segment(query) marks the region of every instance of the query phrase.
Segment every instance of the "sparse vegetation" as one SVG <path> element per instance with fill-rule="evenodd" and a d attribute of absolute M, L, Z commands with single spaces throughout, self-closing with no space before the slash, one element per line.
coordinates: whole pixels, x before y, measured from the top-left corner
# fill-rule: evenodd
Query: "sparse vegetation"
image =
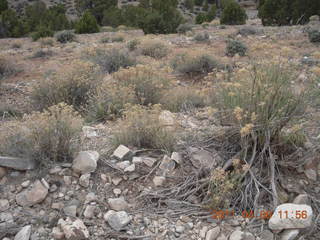
<path fill-rule="evenodd" d="M 193 39 L 198 42 L 206 42 L 210 40 L 210 34 L 209 36 L 208 32 L 199 32 L 201 33 L 197 33 L 194 37 Z"/>
<path fill-rule="evenodd" d="M 17 72 L 17 70 L 15 66 L 13 65 L 12 61 L 11 61 L 6 58 L 2 56 L 0 56 L 0 86 L 3 79 Z"/>
<path fill-rule="evenodd" d="M 54 32 L 50 29 L 47 27 L 43 25 L 40 25 L 36 31 L 37 32 L 32 33 L 31 36 L 33 40 L 34 41 L 35 41 L 41 38 L 52 37 L 54 34 Z"/>
<path fill-rule="evenodd" d="M 308 33 L 310 42 L 316 43 L 320 43 L 320 31 L 316 30 L 313 30 Z"/>
<path fill-rule="evenodd" d="M 172 112 L 178 112 L 191 110 L 191 109 L 205 106 L 205 97 L 198 91 L 194 91 L 196 90 L 191 87 L 177 87 L 168 91 L 163 97 L 161 101 L 162 104 L 164 109 L 168 109 Z"/>
<path fill-rule="evenodd" d="M 92 58 L 93 61 L 99 65 L 104 72 L 111 73 L 118 71 L 121 68 L 125 68 L 136 65 L 136 60 L 132 57 L 128 51 L 120 49 L 112 48 L 113 49 L 103 50 L 98 49 L 95 54 Z"/>
<path fill-rule="evenodd" d="M 57 74 L 53 74 L 34 85 L 31 95 L 35 108 L 41 110 L 57 104 L 61 102 L 64 102 L 74 107 L 75 109 L 80 110 L 87 104 L 89 97 L 92 91 L 96 88 L 96 84 L 100 81 L 99 76 L 99 72 L 95 65 L 91 63 L 78 61 L 72 64 L 71 68 L 64 72 L 60 72 Z"/>
<path fill-rule="evenodd" d="M 164 57 L 169 53 L 169 49 L 167 45 L 164 43 L 160 41 L 156 40 L 149 40 L 142 42 L 140 46 L 140 50 L 143 55 L 158 59 L 160 59 Z"/>
<path fill-rule="evenodd" d="M 163 127 L 159 118 L 161 111 L 160 107 L 156 105 L 152 107 L 145 107 L 136 105 L 128 107 L 124 113 L 123 119 L 119 122 L 119 126 L 115 133 L 115 137 L 114 141 L 116 146 L 120 144 L 124 144 L 130 146 L 134 146 L 140 148 L 144 148 L 161 149 L 165 150 L 169 152 L 172 151 L 175 145 L 175 137 L 173 132 L 166 129 L 164 125 Z"/>
<path fill-rule="evenodd" d="M 49 57 L 53 55 L 53 52 L 50 50 L 45 50 L 41 49 L 37 51 L 30 57 L 33 58 L 42 58 Z"/>
<path fill-rule="evenodd" d="M 94 33 L 99 32 L 99 27 L 97 22 L 94 16 L 88 11 L 86 11 L 76 24 L 75 29 L 76 33 L 80 34 L 89 33 Z"/>
<path fill-rule="evenodd" d="M 79 149 L 78 141 L 82 126 L 83 121 L 79 114 L 72 109 L 74 108 L 62 103 L 61 104 L 53 106 L 41 113 L 37 112 L 27 115 L 20 121 L 9 121 L 3 126 L 1 126 L 0 137 L 1 135 L 0 153 L 10 156 L 15 156 L 34 159 L 43 167 L 51 163 L 69 161 L 73 158 L 74 153 Z"/>
<path fill-rule="evenodd" d="M 187 23 L 183 23 L 185 24 L 180 24 L 178 28 L 177 27 L 177 32 L 181 34 L 183 34 L 189 31 L 192 31 L 192 25 Z"/>
<path fill-rule="evenodd" d="M 237 53 L 240 56 L 245 56 L 246 52 L 247 52 L 247 48 L 241 41 L 235 40 L 228 40 L 227 42 L 226 51 L 226 55 L 229 56 L 235 56 Z"/>

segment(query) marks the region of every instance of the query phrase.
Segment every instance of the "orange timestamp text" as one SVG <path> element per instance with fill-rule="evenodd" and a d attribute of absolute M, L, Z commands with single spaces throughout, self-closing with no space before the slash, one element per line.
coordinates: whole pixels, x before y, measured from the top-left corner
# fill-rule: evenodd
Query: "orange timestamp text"
<path fill-rule="evenodd" d="M 229 216 L 233 217 L 234 216 L 242 216 L 243 218 L 250 219 L 256 218 L 259 219 L 269 219 L 272 217 L 273 213 L 273 211 L 265 210 L 256 211 L 252 210 L 244 210 L 239 212 L 241 213 L 237 214 L 234 210 L 212 210 L 210 211 L 211 215 L 211 218 L 220 220 L 225 218 Z"/>

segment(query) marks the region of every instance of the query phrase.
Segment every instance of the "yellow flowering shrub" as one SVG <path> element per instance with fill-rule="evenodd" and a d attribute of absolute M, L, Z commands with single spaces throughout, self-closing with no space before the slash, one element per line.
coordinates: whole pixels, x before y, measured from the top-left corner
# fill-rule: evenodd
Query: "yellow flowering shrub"
<path fill-rule="evenodd" d="M 134 146 L 139 148 L 143 148 L 162 149 L 168 151 L 172 151 L 174 147 L 175 143 L 175 137 L 173 132 L 168 130 L 167 126 L 163 126 L 159 118 L 161 111 L 160 105 L 154 105 L 151 107 L 146 107 L 139 105 L 128 105 L 125 111 L 122 119 L 118 122 L 118 126 L 115 132 L 115 145 L 123 144 L 129 146 Z"/>
<path fill-rule="evenodd" d="M 35 112 L 29 115 L 25 115 L 21 121 L 10 121 L 1 126 L 0 133 L 1 144 L 0 145 L 0 153 L 10 156 L 31 158 L 37 160 L 40 165 L 45 165 L 49 162 L 64 161 L 71 160 L 74 153 L 79 149 L 78 138 L 82 128 L 83 121 L 79 114 L 70 106 L 63 103 L 53 106 L 42 112 Z"/>
<path fill-rule="evenodd" d="M 70 66 L 66 66 L 67 70 L 52 75 L 47 78 L 43 79 L 34 85 L 32 90 L 31 97 L 36 108 L 41 110 L 50 106 L 55 105 L 61 102 L 65 102 L 69 105 L 73 105 L 78 111 L 79 109 L 87 104 L 89 97 L 91 93 L 96 87 L 97 83 L 100 81 L 99 70 L 94 64 L 87 62 L 79 61 L 75 61 Z"/>

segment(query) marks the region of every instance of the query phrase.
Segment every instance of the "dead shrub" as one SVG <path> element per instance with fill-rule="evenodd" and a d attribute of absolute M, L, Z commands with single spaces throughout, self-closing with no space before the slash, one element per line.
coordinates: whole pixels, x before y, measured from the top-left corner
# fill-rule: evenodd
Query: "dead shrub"
<path fill-rule="evenodd" d="M 0 149 L 0 153 L 9 156 L 28 158 L 35 159 L 41 166 L 45 166 L 51 162 L 59 162 L 71 160 L 75 152 L 78 151 L 79 145 L 77 140 L 82 128 L 82 119 L 77 112 L 75 112 L 71 106 L 62 103 L 51 107 L 43 112 L 35 112 L 29 115 L 25 115 L 21 121 L 10 121 L 5 123 L 0 132 L 1 140 Z"/>
<path fill-rule="evenodd" d="M 89 97 L 90 93 L 95 89 L 97 84 L 100 80 L 99 70 L 94 64 L 87 62 L 77 61 L 72 63 L 70 68 L 64 72 L 60 72 L 57 74 L 53 74 L 37 83 L 33 86 L 31 94 L 31 98 L 33 102 L 35 107 L 40 110 L 59 103 L 64 101 L 66 104 L 74 106 L 78 111 L 87 104 Z"/>
<path fill-rule="evenodd" d="M 123 144 L 129 146 L 134 146 L 140 148 L 144 148 L 161 149 L 165 150 L 169 152 L 173 150 L 175 143 L 175 137 L 173 132 L 166 129 L 161 123 L 159 119 L 159 116 L 161 112 L 161 109 L 159 105 L 155 105 L 151 107 L 146 107 L 138 105 L 128 106 L 124 113 L 123 119 L 119 120 L 118 127 L 115 133 L 115 137 L 114 141 L 115 145 Z"/>
<path fill-rule="evenodd" d="M 0 87 L 1 85 L 2 80 L 11 75 L 15 74 L 17 72 L 17 68 L 14 66 L 13 62 L 9 60 L 3 56 L 0 56 Z"/>

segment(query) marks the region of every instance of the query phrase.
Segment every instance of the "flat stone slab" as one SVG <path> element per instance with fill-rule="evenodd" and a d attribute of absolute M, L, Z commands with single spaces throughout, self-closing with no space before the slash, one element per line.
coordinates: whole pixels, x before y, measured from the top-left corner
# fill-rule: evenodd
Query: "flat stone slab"
<path fill-rule="evenodd" d="M 31 170 L 36 168 L 36 162 L 33 160 L 29 159 L 12 157 L 8 157 L 0 156 L 0 166 L 2 167 L 11 168 L 17 170 Z"/>

